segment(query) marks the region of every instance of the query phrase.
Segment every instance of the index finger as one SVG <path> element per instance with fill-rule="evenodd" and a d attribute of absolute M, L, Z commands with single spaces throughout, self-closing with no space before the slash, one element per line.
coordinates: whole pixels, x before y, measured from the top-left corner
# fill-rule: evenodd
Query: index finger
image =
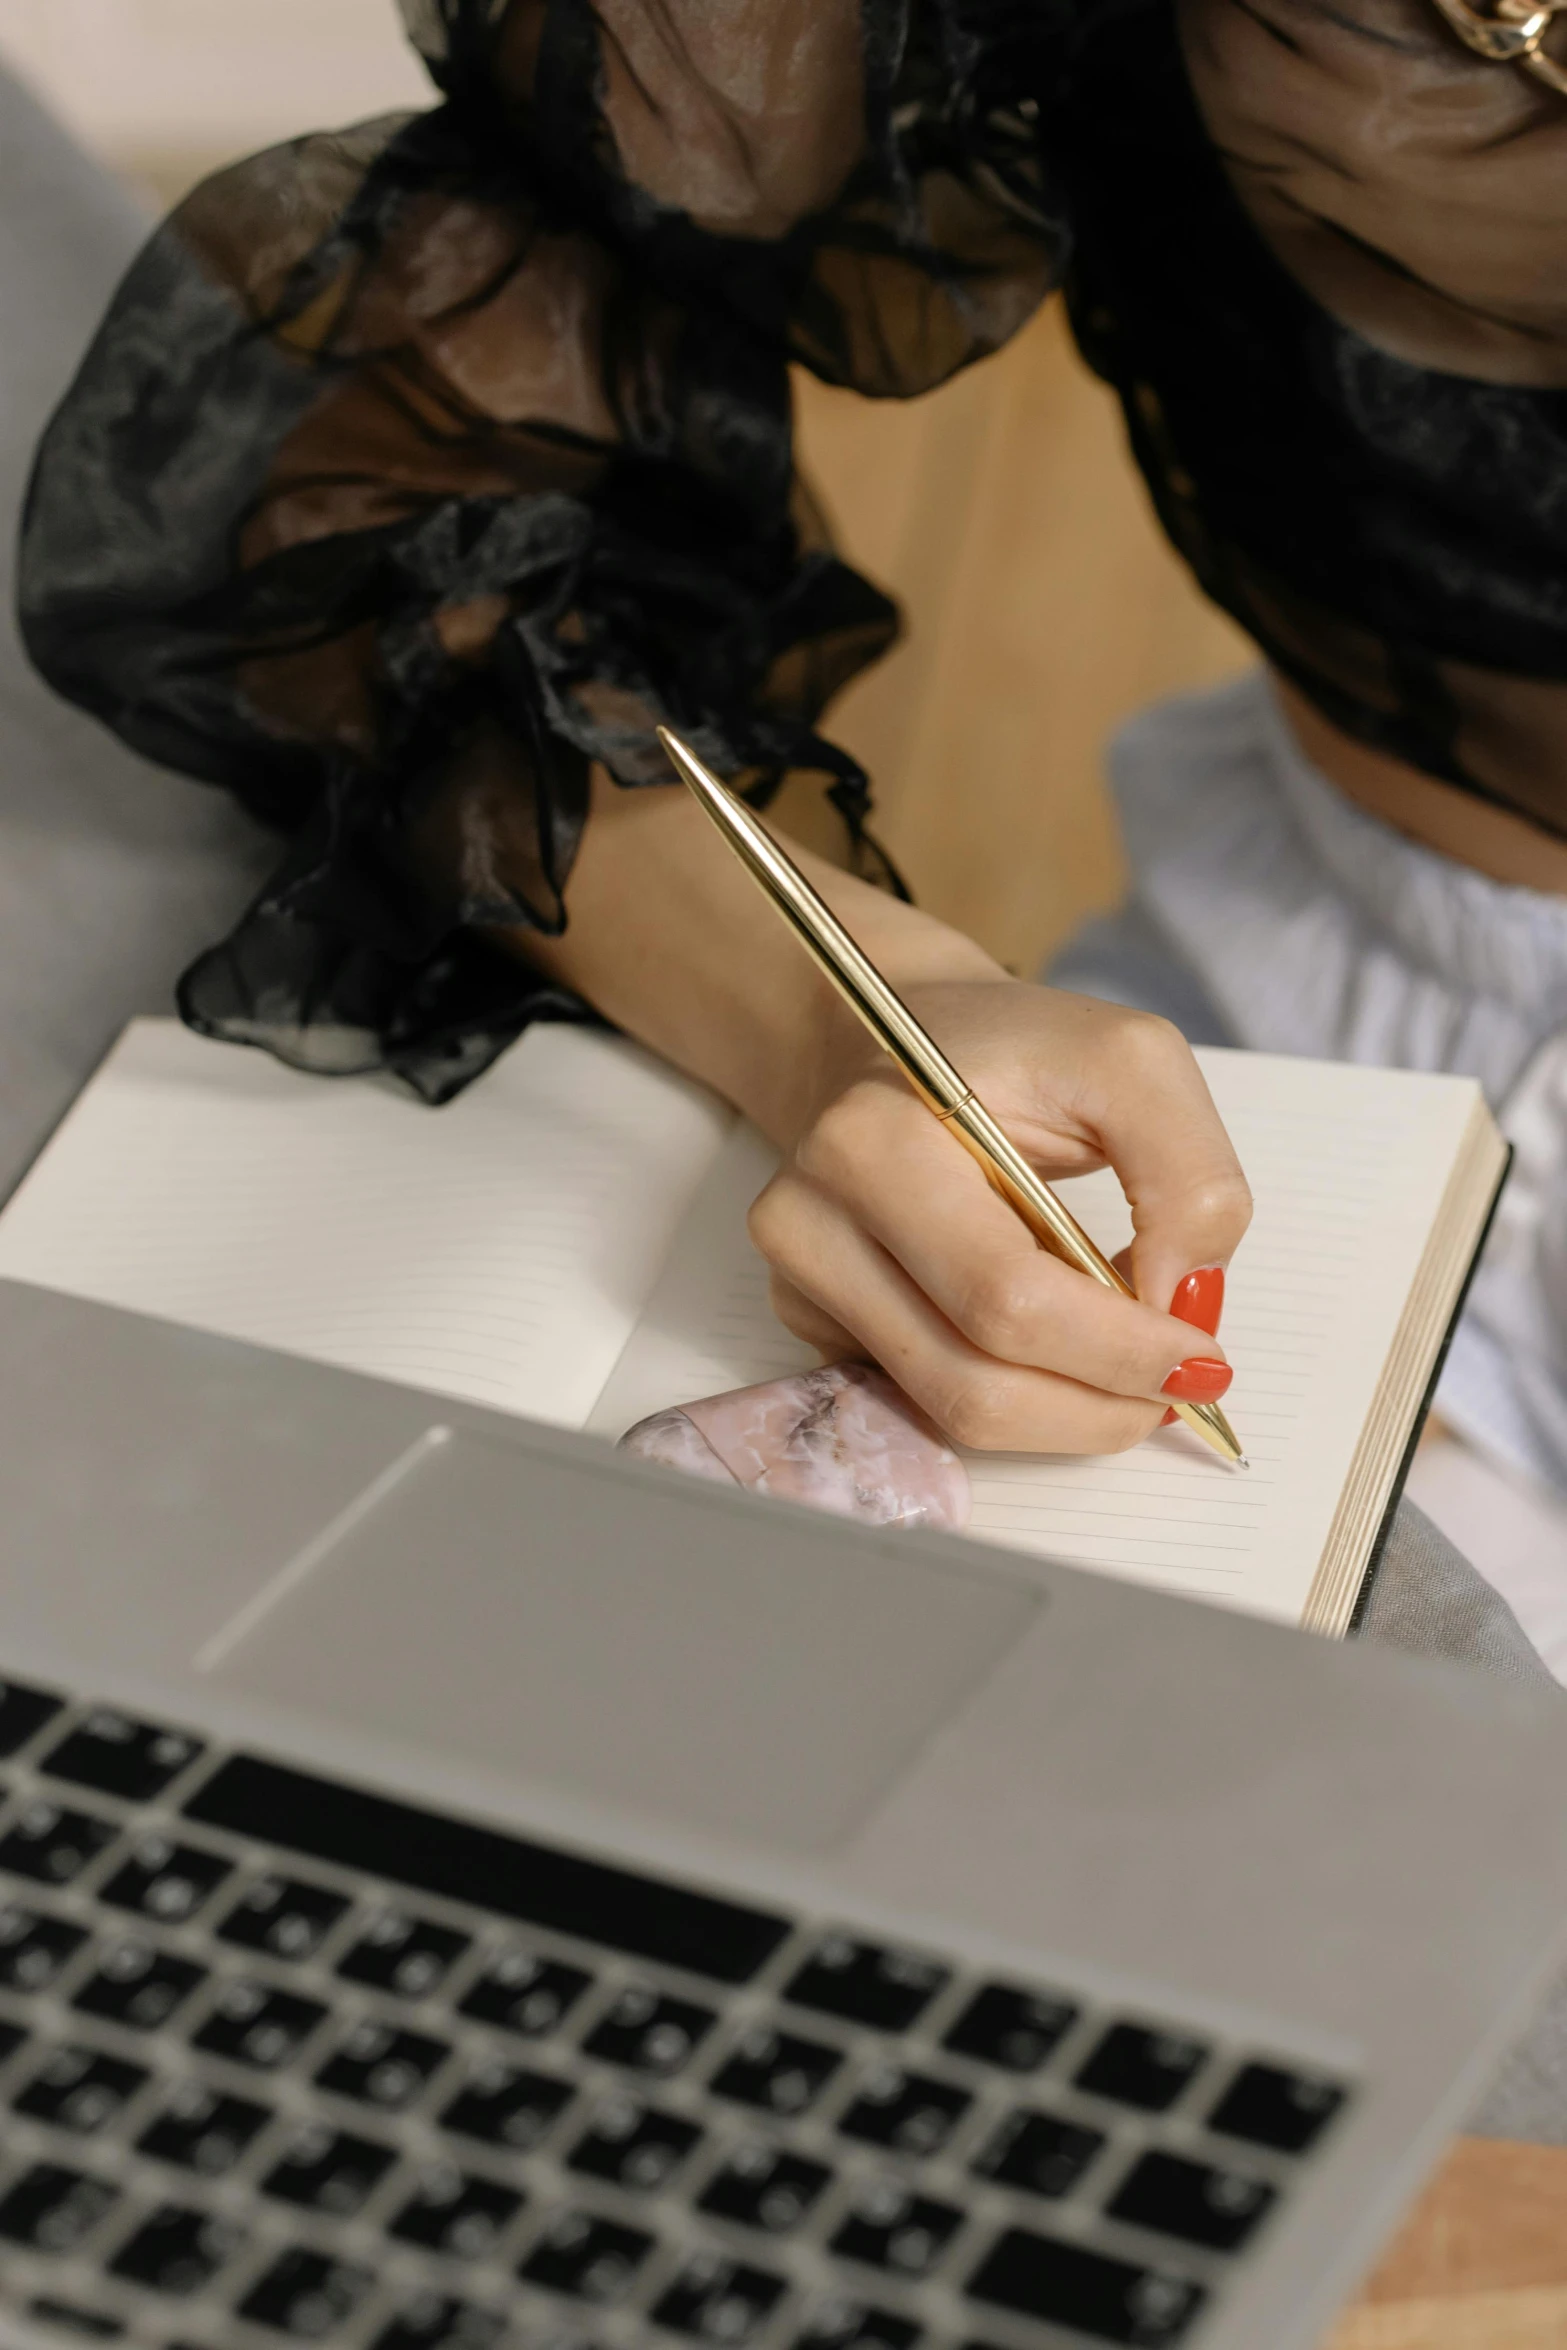
<path fill-rule="evenodd" d="M 1126 1011 L 1113 1038 L 1102 1038 L 1077 1105 L 1121 1183 L 1133 1220 L 1132 1281 L 1139 1297 L 1160 1310 L 1167 1310 L 1182 1279 L 1199 1268 L 1228 1265 L 1252 1218 L 1252 1197 L 1241 1164 L 1190 1046 L 1174 1025 L 1153 1015 Z"/>

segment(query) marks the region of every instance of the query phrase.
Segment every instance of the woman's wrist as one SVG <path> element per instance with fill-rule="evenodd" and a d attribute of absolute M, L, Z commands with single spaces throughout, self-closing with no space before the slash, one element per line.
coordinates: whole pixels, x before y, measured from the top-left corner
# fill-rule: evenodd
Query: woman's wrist
<path fill-rule="evenodd" d="M 791 1145 L 834 1091 L 879 1058 L 856 1019 L 768 905 L 700 810 L 682 791 L 628 793 L 604 779 L 596 786 L 594 811 L 568 890 L 569 929 L 557 941 L 520 931 L 506 935 L 506 945 L 584 996 L 604 1016 L 722 1094 L 781 1146 Z M 999 966 L 960 933 L 788 844 L 808 876 L 894 986 L 1005 977 Z"/>
<path fill-rule="evenodd" d="M 812 872 L 809 876 L 861 948 L 893 987 L 910 999 L 949 986 L 1006 984 L 1009 974 L 970 939 L 910 906 L 843 875 Z M 885 1054 L 844 1000 L 833 989 L 822 1004 L 799 1059 L 796 1079 L 769 1116 L 754 1119 L 777 1141 L 790 1146 L 828 1103 L 861 1077 L 885 1075 L 890 1065 Z M 789 938 L 792 950 L 804 954 Z"/>

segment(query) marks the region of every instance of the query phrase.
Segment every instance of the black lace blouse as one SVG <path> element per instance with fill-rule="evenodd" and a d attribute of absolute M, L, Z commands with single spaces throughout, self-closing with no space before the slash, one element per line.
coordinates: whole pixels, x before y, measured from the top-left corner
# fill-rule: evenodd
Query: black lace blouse
<path fill-rule="evenodd" d="M 285 837 L 278 872 L 237 930 L 185 975 L 181 1008 L 195 1025 L 320 1071 L 391 1067 L 434 1101 L 471 1079 L 533 1016 L 582 1010 L 485 933 L 559 930 L 595 762 L 628 788 L 667 780 L 651 731 L 665 717 L 760 799 L 791 769 L 822 773 L 865 864 L 866 778 L 816 727 L 831 694 L 895 635 L 889 599 L 838 560 L 791 462 L 789 364 L 875 397 L 913 397 L 998 347 L 1064 281 L 1083 351 L 1117 387 L 1162 519 L 1204 584 L 1336 723 L 1364 739 L 1567 833 L 1567 771 L 1496 684 L 1567 679 L 1567 400 L 1549 355 L 1520 383 L 1434 371 L 1336 316 L 1283 262 L 1243 190 L 1254 158 L 1229 146 L 1193 87 L 1202 46 L 1236 10 L 1281 44 L 1363 38 L 1429 95 L 1485 77 L 1424 0 L 724 0 L 401 0 L 440 95 L 431 112 L 304 138 L 216 175 L 184 204 L 136 261 L 43 444 L 24 523 L 22 620 L 43 673 L 150 756 L 230 788 Z M 1551 135 L 1567 104 L 1510 74 L 1503 110 Z"/>

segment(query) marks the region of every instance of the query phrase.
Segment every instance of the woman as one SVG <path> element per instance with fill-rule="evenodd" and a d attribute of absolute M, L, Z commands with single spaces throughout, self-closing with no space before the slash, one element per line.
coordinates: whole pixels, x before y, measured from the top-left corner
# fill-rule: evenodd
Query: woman
<path fill-rule="evenodd" d="M 1335 779 L 1480 864 L 1517 854 L 1538 883 L 1567 863 L 1564 379 L 1567 105 L 1545 10 L 1497 24 L 1453 0 L 745 0 L 722 11 L 619 0 L 403 0 L 447 103 L 431 115 L 304 141 L 221 174 L 193 196 L 133 270 L 44 445 L 28 515 L 22 597 L 29 649 L 51 680 L 163 762 L 223 783 L 291 839 L 278 874 L 234 933 L 186 974 L 186 1017 L 319 1070 L 391 1066 L 436 1101 L 475 1075 L 529 1018 L 598 1010 L 720 1088 L 782 1144 L 785 1166 L 754 1212 L 783 1318 L 829 1351 L 874 1354 L 953 1436 L 986 1446 L 1104 1450 L 1138 1441 L 1172 1395 L 1223 1386 L 1222 1349 L 1156 1308 L 1169 1300 L 1210 1330 L 1249 1208 L 1244 1182 L 1184 1044 L 1165 1023 L 1013 982 L 970 943 L 900 901 L 864 828 L 864 778 L 813 729 L 826 698 L 894 632 L 886 600 L 835 561 L 789 465 L 788 361 L 878 397 L 913 395 L 997 346 L 1063 281 L 1087 356 L 1117 387 L 1166 528 L 1273 663 L 1298 741 Z M 791 768 L 829 776 L 856 868 L 821 885 L 1023 1142 L 1053 1172 L 1111 1160 L 1134 1203 L 1138 1304 L 1103 1295 L 1038 1254 L 841 1016 L 675 792 L 651 736 L 665 716 L 763 796 Z"/>
<path fill-rule="evenodd" d="M 405 0 L 447 102 L 431 116 L 300 143 L 210 181 L 136 263 L 44 444 L 27 515 L 21 599 L 29 648 L 51 680 L 160 762 L 224 784 L 288 842 L 272 882 L 182 984 L 188 1019 L 320 1071 L 387 1066 L 436 1102 L 479 1073 L 530 1018 L 605 1013 L 718 1085 L 781 1140 L 786 1167 L 756 1212 L 784 1317 L 832 1350 L 871 1351 L 969 1441 L 1047 1448 L 1136 1442 L 1194 1342 L 1189 1324 L 1101 1294 L 1042 1259 L 841 1021 L 680 792 L 666 790 L 650 729 L 665 714 L 762 793 L 787 769 L 828 776 L 856 871 L 812 865 L 820 883 L 1045 1166 L 1113 1161 L 1138 1210 L 1137 1286 L 1211 1322 L 1248 1198 L 1187 1049 L 1169 1024 L 1019 983 L 884 887 L 858 771 L 813 730 L 831 690 L 891 638 L 891 608 L 835 561 L 789 466 L 787 360 L 879 396 L 911 395 L 1000 344 L 1063 278 L 1085 347 L 1119 387 L 1162 513 L 1209 588 L 1255 633 L 1334 782 L 1486 872 L 1510 842 L 1546 889 L 1559 883 L 1563 504 L 1553 214 L 1567 114 L 1550 83 L 1463 46 L 1500 33 L 1425 0 L 734 0 L 725 10 L 633 0 Z M 1515 1624 L 1407 1510 L 1372 1604 L 1383 1637 L 1530 1671 Z M 1556 2139 L 1564 2128 L 1562 1997 L 1492 2090 L 1479 2126 Z M 1213 980 L 1172 960 L 1171 896 L 1151 873 L 1141 913 L 1164 992 Z M 141 927 L 183 939 L 197 903 L 141 893 Z M 48 987 L 70 990 L 79 935 L 41 924 Z M 210 880 L 211 905 L 252 855 L 248 832 Z M 885 1211 L 878 1176 L 893 1152 L 908 1181 Z M 0 138 L 0 221 L 17 154 Z"/>

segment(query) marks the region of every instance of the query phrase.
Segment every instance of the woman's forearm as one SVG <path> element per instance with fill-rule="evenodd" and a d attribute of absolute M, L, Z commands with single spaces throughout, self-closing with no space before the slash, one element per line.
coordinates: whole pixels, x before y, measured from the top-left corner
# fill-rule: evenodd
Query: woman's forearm
<path fill-rule="evenodd" d="M 519 931 L 509 940 L 515 950 L 581 995 L 614 1024 L 719 1091 L 778 1142 L 792 1141 L 819 1095 L 822 1069 L 847 1042 L 854 1023 L 694 801 L 680 788 L 627 791 L 600 777 L 595 784 L 593 815 L 568 887 L 569 928 L 559 940 Z M 999 978 L 998 967 L 972 941 L 790 843 L 791 854 L 872 957 L 896 980 Z"/>

